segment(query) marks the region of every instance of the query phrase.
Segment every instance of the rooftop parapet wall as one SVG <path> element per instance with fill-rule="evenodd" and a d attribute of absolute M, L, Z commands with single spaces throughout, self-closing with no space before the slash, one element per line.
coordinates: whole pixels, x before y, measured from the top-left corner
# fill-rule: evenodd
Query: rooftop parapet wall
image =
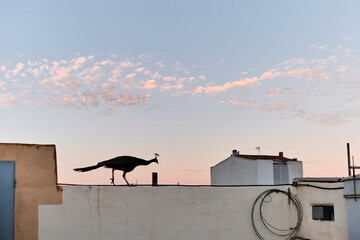
<path fill-rule="evenodd" d="M 325 240 L 347 240 L 347 233 L 345 202 L 342 189 L 330 191 L 304 186 L 295 187 L 290 186 L 248 187 L 191 187 L 175 186 L 143 187 L 111 186 L 67 186 L 63 188 L 63 205 L 39 206 L 39 239 L 43 240 L 48 239 L 130 239 L 134 240 L 141 239 L 173 240 L 188 239 L 241 239 L 254 240 L 258 239 L 252 227 L 251 210 L 256 198 L 266 190 L 274 188 L 286 191 L 290 190 L 300 201 L 304 208 L 302 224 L 298 235 L 310 239 Z M 273 225 L 284 227 L 293 222 L 297 215 L 293 205 L 289 205 L 287 196 L 280 196 L 274 195 L 264 203 L 264 213 L 268 221 Z M 323 222 L 312 220 L 311 204 L 325 202 L 334 204 L 336 213 L 335 222 Z M 262 230 L 266 239 L 274 239 L 274 236 Z M 260 223 L 259 218 L 255 218 L 255 225 Z M 322 232 L 326 229 L 326 235 Z"/>

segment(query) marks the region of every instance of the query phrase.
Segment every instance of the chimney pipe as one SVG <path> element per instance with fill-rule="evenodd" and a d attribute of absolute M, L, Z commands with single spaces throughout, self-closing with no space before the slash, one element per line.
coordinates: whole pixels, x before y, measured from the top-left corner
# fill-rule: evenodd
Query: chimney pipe
<path fill-rule="evenodd" d="M 156 172 L 152 172 L 152 186 L 157 186 L 158 184 L 158 173 Z"/>
<path fill-rule="evenodd" d="M 235 148 L 232 152 L 232 156 L 240 155 L 239 154 L 239 150 L 238 152 Z"/>
<path fill-rule="evenodd" d="M 283 152 L 279 152 L 279 157 L 283 157 Z"/>

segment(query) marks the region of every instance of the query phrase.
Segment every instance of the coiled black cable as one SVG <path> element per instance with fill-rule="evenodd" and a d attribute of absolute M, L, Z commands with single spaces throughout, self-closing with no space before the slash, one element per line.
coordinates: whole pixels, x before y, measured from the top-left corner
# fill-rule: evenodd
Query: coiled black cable
<path fill-rule="evenodd" d="M 251 219 L 253 228 L 255 232 L 259 239 L 264 240 L 266 239 L 259 233 L 259 232 L 255 224 L 254 217 L 254 213 L 255 207 L 261 198 L 260 205 L 260 217 L 261 221 L 267 230 L 271 232 L 273 234 L 282 237 L 286 237 L 285 240 L 288 240 L 294 237 L 298 232 L 299 231 L 303 216 L 303 212 L 301 204 L 297 197 L 289 191 L 289 192 L 277 189 L 269 189 L 260 194 L 256 199 L 253 205 L 251 213 Z M 265 201 L 265 200 L 268 196 L 271 200 L 271 194 L 273 193 L 280 193 L 284 194 L 288 197 L 290 202 L 296 207 L 298 215 L 297 217 L 297 221 L 295 226 L 288 229 L 281 229 L 274 226 L 269 223 L 264 217 L 262 213 L 262 207 L 264 202 L 266 203 L 270 201 Z M 281 233 L 278 232 L 283 232 Z"/>

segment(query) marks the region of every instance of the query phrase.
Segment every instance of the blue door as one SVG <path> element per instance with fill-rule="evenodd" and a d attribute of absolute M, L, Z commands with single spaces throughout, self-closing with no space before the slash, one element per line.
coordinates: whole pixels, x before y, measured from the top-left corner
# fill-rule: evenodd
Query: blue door
<path fill-rule="evenodd" d="M 10 240 L 14 239 L 14 198 L 15 176 L 15 161 L 0 161 L 0 239 Z"/>

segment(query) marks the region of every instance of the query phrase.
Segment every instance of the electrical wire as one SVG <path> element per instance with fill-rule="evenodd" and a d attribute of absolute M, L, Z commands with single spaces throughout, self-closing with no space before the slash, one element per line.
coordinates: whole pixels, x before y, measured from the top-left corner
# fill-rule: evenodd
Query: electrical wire
<path fill-rule="evenodd" d="M 259 232 L 255 224 L 254 217 L 254 213 L 255 207 L 260 200 L 260 217 L 261 221 L 267 230 L 273 234 L 282 237 L 286 237 L 285 240 L 288 240 L 294 237 L 297 233 L 299 231 L 303 216 L 303 212 L 301 204 L 298 198 L 293 194 L 289 190 L 289 192 L 277 189 L 269 189 L 260 194 L 256 199 L 253 205 L 251 213 L 251 219 L 253 228 L 255 232 L 259 239 L 266 240 Z M 262 212 L 263 202 L 268 203 L 272 201 L 271 194 L 278 193 L 284 194 L 288 197 L 290 202 L 294 205 L 297 210 L 297 221 L 295 227 L 291 227 L 288 229 L 281 229 L 274 226 L 269 223 L 263 216 Z M 266 198 L 271 199 L 266 202 Z M 279 231 L 284 233 L 279 233 L 275 231 Z"/>
<path fill-rule="evenodd" d="M 302 184 L 296 183 L 298 184 L 293 185 L 296 186 L 311 187 L 320 189 L 325 190 L 340 190 L 345 188 L 343 187 L 334 187 L 330 188 L 328 187 L 324 187 L 308 184 Z"/>

